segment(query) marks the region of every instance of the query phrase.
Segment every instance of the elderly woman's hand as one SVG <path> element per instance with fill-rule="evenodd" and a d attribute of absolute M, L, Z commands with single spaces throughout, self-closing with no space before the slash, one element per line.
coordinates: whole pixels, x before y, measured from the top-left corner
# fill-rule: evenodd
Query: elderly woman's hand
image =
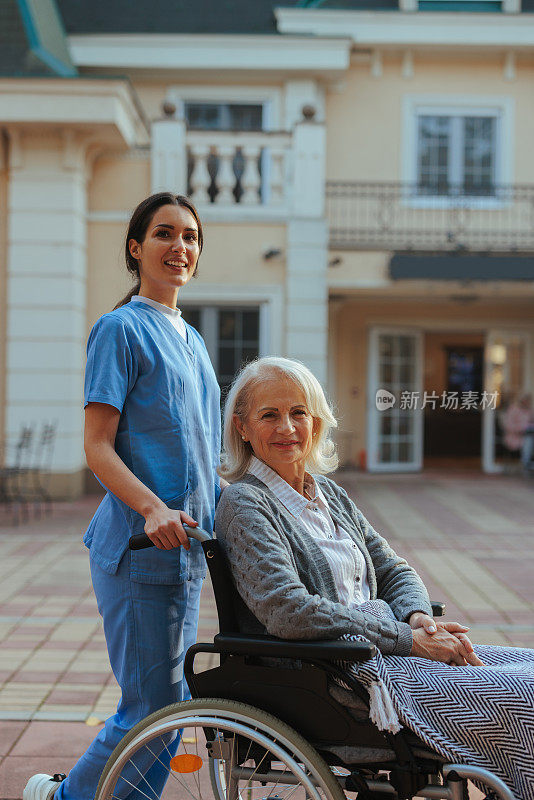
<path fill-rule="evenodd" d="M 469 628 L 457 622 L 450 621 L 448 622 L 437 622 L 430 616 L 422 612 L 414 612 L 409 619 L 409 623 L 412 629 L 422 628 L 429 634 L 433 635 L 437 632 L 439 628 L 453 634 L 463 645 L 468 654 L 474 654 L 474 649 L 472 643 L 466 634 Z M 476 665 L 483 665 L 479 658 Z"/>
<path fill-rule="evenodd" d="M 413 629 L 413 643 L 410 655 L 443 662 L 452 665 L 465 666 L 469 664 L 475 666 L 485 666 L 474 652 L 471 643 L 460 630 L 456 633 L 449 631 L 448 627 L 465 628 L 457 623 L 439 623 L 435 632 L 429 633 L 423 626 Z M 459 638 L 460 634 L 467 641 L 468 645 Z"/>
<path fill-rule="evenodd" d="M 423 628 L 430 634 L 435 633 L 437 629 L 434 619 L 430 616 L 423 612 L 419 611 L 411 614 L 408 621 L 412 629 Z"/>

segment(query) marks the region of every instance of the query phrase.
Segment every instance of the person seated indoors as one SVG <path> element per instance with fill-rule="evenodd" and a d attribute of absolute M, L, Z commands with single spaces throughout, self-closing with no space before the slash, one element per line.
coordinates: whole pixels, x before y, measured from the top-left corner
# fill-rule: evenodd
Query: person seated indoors
<path fill-rule="evenodd" d="M 514 399 L 508 406 L 502 416 L 502 425 L 504 432 L 504 444 L 509 453 L 513 456 L 520 456 L 523 468 L 527 471 L 532 460 L 534 439 L 534 411 L 532 407 L 532 399 L 530 394 L 524 394 Z"/>
<path fill-rule="evenodd" d="M 242 633 L 265 633 L 287 639 L 331 639 L 351 635 L 371 641 L 378 649 L 375 666 L 401 724 L 410 728 L 443 757 L 491 769 L 523 800 L 534 800 L 534 650 L 473 645 L 461 623 L 434 621 L 426 587 L 414 569 L 377 533 L 342 488 L 325 475 L 338 466 L 330 432 L 337 424 L 320 385 L 308 368 L 295 360 L 269 357 L 250 362 L 237 376 L 226 399 L 221 476 L 230 481 L 217 507 L 215 530 L 229 563 L 236 586 L 249 611 L 239 619 Z"/>

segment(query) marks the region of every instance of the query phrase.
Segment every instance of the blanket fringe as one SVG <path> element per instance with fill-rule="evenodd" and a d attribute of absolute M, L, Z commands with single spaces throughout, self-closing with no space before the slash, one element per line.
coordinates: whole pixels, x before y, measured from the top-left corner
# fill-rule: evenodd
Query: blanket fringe
<path fill-rule="evenodd" d="M 378 681 L 372 681 L 367 687 L 369 693 L 370 703 L 370 717 L 380 731 L 388 731 L 394 734 L 399 732 L 402 727 L 392 702 L 390 694 L 386 686 L 382 680 L 378 678 Z"/>

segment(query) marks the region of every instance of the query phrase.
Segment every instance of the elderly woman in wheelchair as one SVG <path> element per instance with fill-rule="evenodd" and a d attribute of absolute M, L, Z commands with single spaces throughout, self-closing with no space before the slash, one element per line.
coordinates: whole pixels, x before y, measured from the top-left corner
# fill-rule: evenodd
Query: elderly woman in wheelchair
<path fill-rule="evenodd" d="M 421 797 L 460 800 L 466 797 L 468 777 L 492 797 L 513 800 L 534 800 L 534 651 L 472 645 L 463 624 L 435 621 L 426 588 L 417 574 L 371 526 L 344 491 L 325 475 L 337 465 L 329 431 L 336 423 L 319 384 L 307 367 L 287 359 L 263 358 L 246 366 L 234 381 L 226 403 L 222 476 L 231 481 L 219 503 L 216 519 L 217 542 L 192 530 L 202 540 L 214 588 L 221 630 L 212 644 L 197 644 L 188 651 L 184 669 L 194 700 L 164 709 L 133 728 L 113 754 L 103 774 L 96 798 L 158 798 L 160 793 L 150 785 L 150 762 L 166 763 L 170 777 L 163 797 L 235 800 L 333 800 L 357 796 L 360 800 Z M 220 654 L 220 664 L 196 673 L 193 664 L 197 655 Z M 176 757 L 166 760 L 167 743 L 175 736 L 182 737 Z"/>

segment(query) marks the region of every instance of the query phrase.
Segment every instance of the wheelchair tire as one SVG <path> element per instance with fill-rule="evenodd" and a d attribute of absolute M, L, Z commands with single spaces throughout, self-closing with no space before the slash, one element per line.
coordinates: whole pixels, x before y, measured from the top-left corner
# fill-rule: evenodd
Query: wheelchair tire
<path fill-rule="evenodd" d="M 208 800 L 210 787 L 215 800 L 286 800 L 346 800 L 341 786 L 325 761 L 309 743 L 283 722 L 260 709 L 230 700 L 203 698 L 171 705 L 156 712 L 140 722 L 124 736 L 111 755 L 102 773 L 94 800 L 114 800 L 134 791 L 135 796 L 157 800 L 162 789 L 159 783 L 168 782 L 162 794 L 162 800 Z M 161 766 L 158 785 L 151 785 L 145 776 L 155 772 L 149 767 L 157 761 Z M 172 770 L 168 765 L 171 758 L 175 758 Z M 210 741 L 210 751 L 206 746 L 206 734 Z"/>

